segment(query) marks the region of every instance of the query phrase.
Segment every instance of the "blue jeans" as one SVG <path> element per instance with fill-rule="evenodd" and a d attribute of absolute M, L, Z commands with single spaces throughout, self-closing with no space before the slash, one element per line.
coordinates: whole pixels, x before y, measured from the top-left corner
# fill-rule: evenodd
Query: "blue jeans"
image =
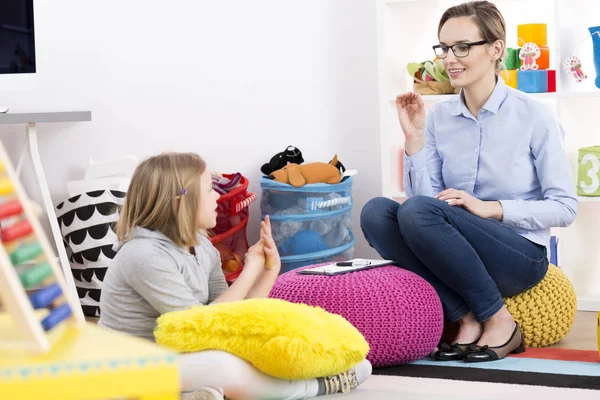
<path fill-rule="evenodd" d="M 366 203 L 361 213 L 361 228 L 369 244 L 385 259 L 394 260 L 398 266 L 416 273 L 432 285 L 440 297 L 446 319 L 450 322 L 455 322 L 471 311 L 479 322 L 487 320 L 500 310 L 504 304 L 503 297 L 513 296 L 534 286 L 543 279 L 548 268 L 548 263 L 545 246 L 536 244 L 524 238 L 495 219 L 484 219 L 472 214 L 461 207 L 448 205 L 445 201 L 423 196 L 416 196 L 405 201 L 402 205 L 388 198 L 375 198 Z"/>

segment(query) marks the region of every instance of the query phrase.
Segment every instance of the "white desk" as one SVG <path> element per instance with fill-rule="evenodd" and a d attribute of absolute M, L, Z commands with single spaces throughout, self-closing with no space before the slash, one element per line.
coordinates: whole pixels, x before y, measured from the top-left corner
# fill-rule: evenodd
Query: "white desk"
<path fill-rule="evenodd" d="M 91 111 L 70 111 L 68 112 L 13 113 L 0 114 L 0 124 L 24 124 L 26 127 L 26 138 L 18 162 L 16 169 L 17 175 L 20 175 L 24 160 L 25 154 L 28 153 L 35 172 L 47 215 L 48 217 L 59 258 L 60 263 L 63 269 L 68 289 L 73 298 L 79 299 L 72 273 L 60 230 L 41 161 L 38 146 L 36 125 L 40 123 L 57 123 L 91 121 Z M 81 306 L 74 312 L 79 312 L 83 316 Z"/>

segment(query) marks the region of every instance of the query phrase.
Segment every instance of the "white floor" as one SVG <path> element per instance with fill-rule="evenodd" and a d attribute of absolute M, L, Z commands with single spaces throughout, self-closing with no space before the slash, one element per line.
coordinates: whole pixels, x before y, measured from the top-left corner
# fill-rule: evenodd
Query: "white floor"
<path fill-rule="evenodd" d="M 500 399 L 504 400 L 511 399 L 531 399 L 538 398 L 546 400 L 557 399 L 586 400 L 600 400 L 600 391 L 573 389 L 564 389 L 535 386 L 455 381 L 435 379 L 413 378 L 390 376 L 372 376 L 369 380 L 354 391 L 341 395 L 329 396 L 330 399 L 356 400 L 360 399 L 377 400 L 390 400 L 394 399 L 409 400 L 431 400 L 435 399 L 454 400 L 476 399 L 481 400 Z"/>

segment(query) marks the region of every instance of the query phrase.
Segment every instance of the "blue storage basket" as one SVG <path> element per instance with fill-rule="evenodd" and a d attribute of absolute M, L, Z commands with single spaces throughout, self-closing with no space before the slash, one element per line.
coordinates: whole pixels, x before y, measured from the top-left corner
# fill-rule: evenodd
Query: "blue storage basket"
<path fill-rule="evenodd" d="M 263 177 L 260 182 L 262 192 L 261 205 L 262 217 L 269 215 L 271 219 L 273 236 L 281 257 L 282 265 L 282 273 L 302 266 L 331 261 L 353 259 L 354 237 L 351 224 L 352 196 L 352 177 L 346 177 L 340 184 L 308 184 L 298 188 Z"/>

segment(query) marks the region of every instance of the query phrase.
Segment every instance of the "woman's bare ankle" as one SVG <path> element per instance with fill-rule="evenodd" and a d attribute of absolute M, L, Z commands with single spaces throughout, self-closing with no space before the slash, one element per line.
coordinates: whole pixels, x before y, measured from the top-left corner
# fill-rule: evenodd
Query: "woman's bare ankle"
<path fill-rule="evenodd" d="M 484 322 L 484 326 L 487 328 L 492 328 L 500 326 L 505 326 L 514 324 L 514 320 L 512 316 L 508 311 L 509 310 L 504 305 L 497 313 Z"/>
<path fill-rule="evenodd" d="M 487 345 L 491 347 L 501 346 L 507 341 L 509 340 L 515 328 L 515 322 L 512 316 L 504 305 L 500 310 L 489 319 L 484 322 L 484 332 L 481 338 L 478 342 L 479 345 Z"/>
<path fill-rule="evenodd" d="M 454 340 L 455 343 L 463 344 L 467 344 L 472 343 L 478 340 L 481 336 L 483 332 L 483 327 L 475 318 L 473 314 L 470 312 L 457 321 L 459 328 L 456 338 Z"/>

